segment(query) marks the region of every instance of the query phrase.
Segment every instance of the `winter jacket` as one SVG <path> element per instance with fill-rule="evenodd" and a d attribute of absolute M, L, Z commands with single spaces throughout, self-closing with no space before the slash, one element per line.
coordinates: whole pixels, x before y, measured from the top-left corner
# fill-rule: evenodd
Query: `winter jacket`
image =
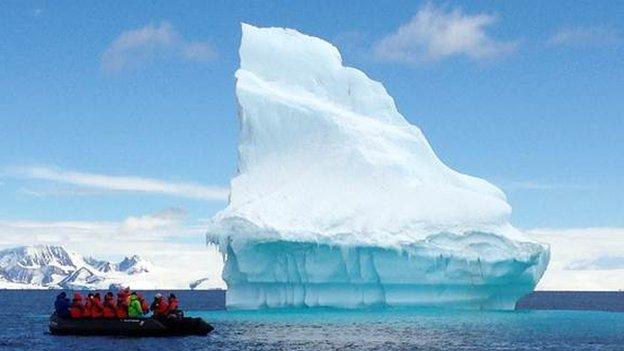
<path fill-rule="evenodd" d="M 70 317 L 73 318 L 82 318 L 83 316 L 83 310 L 84 310 L 80 293 L 75 293 L 72 302 L 70 309 Z"/>
<path fill-rule="evenodd" d="M 73 303 L 71 308 L 70 306 L 70 317 L 78 319 L 83 317 L 83 307 L 81 302 L 77 302 L 79 303 Z"/>
<path fill-rule="evenodd" d="M 104 308 L 102 303 L 99 298 L 95 297 L 92 301 L 91 303 L 91 307 L 90 312 L 91 312 L 90 317 L 93 318 L 102 318 L 103 316 L 103 310 Z"/>
<path fill-rule="evenodd" d="M 103 317 L 106 318 L 113 318 L 117 317 L 116 310 L 116 305 L 113 299 L 114 298 L 106 298 L 105 296 L 105 300 L 103 304 Z"/>
<path fill-rule="evenodd" d="M 168 312 L 168 305 L 165 299 L 163 298 L 159 298 L 161 299 L 155 300 L 152 304 L 152 308 L 154 316 L 166 316 Z"/>
<path fill-rule="evenodd" d="M 83 318 L 87 317 L 91 317 L 91 313 L 92 301 L 91 299 L 87 298 L 83 306 L 82 315 Z"/>
<path fill-rule="evenodd" d="M 126 301 L 127 300 L 118 299 L 117 302 L 116 312 L 116 316 L 119 318 L 127 318 L 128 316 L 128 305 Z"/>
<path fill-rule="evenodd" d="M 56 315 L 63 318 L 67 318 L 70 317 L 70 310 L 69 310 L 71 306 L 70 300 L 66 297 L 66 293 L 63 292 L 57 296 L 54 306 L 55 306 L 55 311 Z"/>
<path fill-rule="evenodd" d="M 140 301 L 136 295 L 131 295 L 130 298 L 130 302 L 128 306 L 128 316 L 134 318 L 142 317 L 143 316 L 143 312 Z"/>
<path fill-rule="evenodd" d="M 170 298 L 168 301 L 168 313 L 177 312 L 179 308 L 179 304 L 177 298 Z"/>

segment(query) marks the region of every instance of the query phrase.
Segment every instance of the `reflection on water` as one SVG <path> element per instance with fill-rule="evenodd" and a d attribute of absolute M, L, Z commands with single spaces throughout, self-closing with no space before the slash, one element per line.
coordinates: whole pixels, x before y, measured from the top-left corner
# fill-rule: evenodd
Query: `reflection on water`
<path fill-rule="evenodd" d="M 211 336 L 213 343 L 231 349 L 243 348 L 254 349 L 364 349 L 397 350 L 404 349 L 449 350 L 559 350 L 563 349 L 578 350 L 620 350 L 624 344 L 624 335 L 620 332 L 624 326 L 624 314 L 600 312 L 546 311 L 498 312 L 457 311 L 426 309 L 383 309 L 360 311 L 311 309 L 313 310 L 231 311 L 195 312 L 213 323 L 218 331 Z"/>

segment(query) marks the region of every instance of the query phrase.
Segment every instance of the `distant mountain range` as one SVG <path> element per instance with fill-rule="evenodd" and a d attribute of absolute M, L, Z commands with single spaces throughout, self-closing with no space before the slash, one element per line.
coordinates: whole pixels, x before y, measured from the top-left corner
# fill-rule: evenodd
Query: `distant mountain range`
<path fill-rule="evenodd" d="M 137 256 L 127 257 L 116 263 L 84 256 L 67 250 L 63 246 L 38 245 L 13 248 L 0 251 L 0 289 L 63 289 L 86 290 L 118 288 L 120 286 L 130 286 L 135 289 L 158 289 L 162 288 L 175 289 L 196 289 L 209 288 L 211 284 L 205 284 L 209 279 L 205 278 L 186 282 L 174 286 L 162 281 L 162 275 L 159 268 L 154 266 L 149 260 Z"/>

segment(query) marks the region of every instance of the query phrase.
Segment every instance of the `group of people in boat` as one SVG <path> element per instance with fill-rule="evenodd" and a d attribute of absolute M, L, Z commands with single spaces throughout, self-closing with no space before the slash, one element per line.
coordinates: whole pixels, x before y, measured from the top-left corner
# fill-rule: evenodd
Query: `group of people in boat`
<path fill-rule="evenodd" d="M 177 298 L 172 292 L 167 299 L 160 293 L 155 294 L 153 302 L 149 305 L 140 292 L 131 292 L 129 288 L 125 288 L 118 291 L 116 298 L 112 292 L 107 292 L 104 296 L 103 302 L 100 293 L 89 293 L 87 297 L 83 299 L 82 295 L 78 292 L 73 293 L 73 299 L 70 301 L 65 292 L 61 292 L 57 297 L 55 303 L 55 312 L 59 317 L 80 319 L 78 318 L 139 318 L 153 312 L 153 317 L 158 318 L 177 318 L 182 316 Z"/>

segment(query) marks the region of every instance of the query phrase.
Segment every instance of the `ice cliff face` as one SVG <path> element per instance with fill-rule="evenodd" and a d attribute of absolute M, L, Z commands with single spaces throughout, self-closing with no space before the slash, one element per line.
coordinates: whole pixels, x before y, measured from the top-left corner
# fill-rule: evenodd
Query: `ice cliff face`
<path fill-rule="evenodd" d="M 226 259 L 223 277 L 228 285 L 227 302 L 229 307 L 244 308 L 302 306 L 423 305 L 452 305 L 477 308 L 512 308 L 517 298 L 532 290 L 548 263 L 548 249 L 532 241 L 508 223 L 511 210 L 502 191 L 484 180 L 459 173 L 446 166 L 438 159 L 420 130 L 407 122 L 381 84 L 372 80 L 359 70 L 343 66 L 339 51 L 326 41 L 288 29 L 255 27 L 243 24 L 236 89 L 241 127 L 239 146 L 239 174 L 232 180 L 229 206 L 214 217 L 208 232 L 208 240 L 218 244 Z"/>

